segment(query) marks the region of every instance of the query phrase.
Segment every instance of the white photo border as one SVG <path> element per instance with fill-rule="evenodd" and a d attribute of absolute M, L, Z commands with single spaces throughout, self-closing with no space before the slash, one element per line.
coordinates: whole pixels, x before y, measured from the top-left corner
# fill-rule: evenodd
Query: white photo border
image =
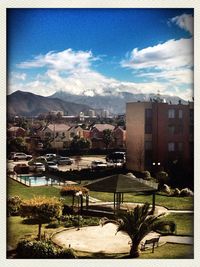
<path fill-rule="evenodd" d="M 0 160 L 1 165 L 0 172 L 1 185 L 0 190 L 0 211 L 0 242 L 1 246 L 0 253 L 0 262 L 1 266 L 10 266 L 14 267 L 27 266 L 33 267 L 42 265 L 50 267 L 61 266 L 76 266 L 74 265 L 91 267 L 96 266 L 120 266 L 127 267 L 136 263 L 138 267 L 155 266 L 180 266 L 195 267 L 200 261 L 199 245 L 200 237 L 200 232 L 198 228 L 198 221 L 200 221 L 199 204 L 200 196 L 199 198 L 200 179 L 198 176 L 200 157 L 200 152 L 198 149 L 200 146 L 200 139 L 199 135 L 200 125 L 200 71 L 200 33 L 199 29 L 200 21 L 200 9 L 199 0 L 0 0 L 0 34 L 1 38 L 0 43 L 0 63 L 1 67 L 0 76 L 0 120 L 1 124 L 0 141 Z M 193 8 L 194 10 L 194 95 L 195 125 L 194 134 L 195 138 L 194 142 L 195 164 L 194 193 L 194 259 L 184 259 L 172 260 L 162 259 L 148 260 L 134 259 L 118 260 L 114 259 L 110 260 L 91 259 L 85 260 L 72 260 L 68 259 L 62 260 L 30 260 L 6 259 L 6 233 L 7 229 L 6 224 L 6 190 L 7 186 L 6 179 L 6 91 L 7 82 L 6 67 L 6 10 L 9 8 Z"/>

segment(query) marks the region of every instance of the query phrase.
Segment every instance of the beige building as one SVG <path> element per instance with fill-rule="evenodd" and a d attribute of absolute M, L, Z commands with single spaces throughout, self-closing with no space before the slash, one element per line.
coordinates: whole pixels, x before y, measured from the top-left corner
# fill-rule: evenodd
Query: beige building
<path fill-rule="evenodd" d="M 126 137 L 127 159 L 127 168 L 130 169 L 136 170 L 140 170 L 144 169 L 144 151 L 145 139 L 152 141 L 151 140 L 151 135 L 146 135 L 144 130 L 145 126 L 145 109 L 150 108 L 151 108 L 151 103 L 147 102 L 136 102 L 134 103 L 127 103 L 126 108 Z"/>
<path fill-rule="evenodd" d="M 64 124 L 49 124 L 47 127 L 43 128 L 41 132 L 40 131 L 40 136 L 42 140 L 49 139 L 51 144 L 51 146 L 52 148 L 61 149 L 68 146 L 69 144 L 69 133 L 68 131 L 70 127 L 68 125 Z"/>

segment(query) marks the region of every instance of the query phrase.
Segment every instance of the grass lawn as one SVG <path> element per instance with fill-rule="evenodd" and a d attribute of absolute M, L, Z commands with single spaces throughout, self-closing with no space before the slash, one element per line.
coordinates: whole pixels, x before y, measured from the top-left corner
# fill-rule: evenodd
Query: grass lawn
<path fill-rule="evenodd" d="M 33 187 L 28 187 L 21 184 L 11 179 L 8 179 L 8 195 L 19 195 L 21 198 L 28 199 L 32 198 L 35 195 L 44 195 L 49 197 L 53 196 L 58 197 L 60 197 L 60 190 L 57 188 L 49 186 Z M 193 208 L 193 197 L 170 197 L 158 194 L 156 196 L 156 204 L 159 205 L 163 206 L 169 209 L 192 210 Z M 150 195 L 136 195 L 128 193 L 124 195 L 124 201 L 127 202 L 134 202 L 143 203 L 147 202 L 151 203 L 152 201 L 152 196 Z M 111 193 L 97 192 L 92 192 L 91 190 L 90 195 L 91 196 L 106 202 L 107 201 L 113 201 L 113 194 Z M 69 197 L 65 197 L 66 203 L 71 204 L 71 198 Z"/>
<path fill-rule="evenodd" d="M 172 220 L 176 223 L 177 229 L 176 235 L 188 235 L 193 236 L 193 214 L 181 214 L 175 213 L 177 214 L 170 214 L 166 216 L 166 219 Z"/>
<path fill-rule="evenodd" d="M 156 196 L 156 205 L 160 205 L 165 207 L 169 209 L 191 210 L 193 209 L 193 197 L 170 197 L 158 194 Z M 125 194 L 124 195 L 124 201 L 127 202 L 134 202 L 143 203 L 147 202 L 152 203 L 152 196 L 150 195 L 136 195 L 129 193 Z M 113 193 L 96 192 L 92 191 L 94 192 L 90 192 L 90 196 L 99 199 L 103 201 L 112 201 L 113 203 Z"/>
<path fill-rule="evenodd" d="M 154 253 L 151 252 L 151 250 L 147 250 L 141 253 L 141 255 L 139 259 L 190 259 L 194 258 L 194 254 L 193 247 L 192 245 L 176 244 L 168 243 L 155 249 Z"/>
<path fill-rule="evenodd" d="M 11 248 L 15 248 L 17 244 L 20 240 L 21 239 L 25 237 L 29 237 L 34 236 L 32 237 L 37 237 L 38 231 L 38 224 L 27 224 L 23 223 L 24 219 L 19 216 L 12 216 L 7 218 L 7 229 L 8 227 L 7 236 L 7 245 L 13 247 Z M 49 234 L 58 229 L 48 229 L 44 227 L 48 224 L 43 224 L 42 227 L 42 233 L 44 233 L 44 231 Z"/>
<path fill-rule="evenodd" d="M 141 253 L 139 258 L 135 260 L 141 259 L 192 259 L 194 256 L 193 251 L 193 247 L 192 245 L 174 244 L 168 243 L 164 245 L 157 248 L 156 247 L 153 254 L 151 250 L 151 249 L 145 251 Z M 80 258 L 85 259 L 89 258 L 98 259 L 106 259 L 104 258 L 111 259 L 125 259 L 129 258 L 127 254 L 112 254 L 96 253 L 76 252 L 77 256 Z M 134 261 L 134 259 L 128 259 L 133 261 Z"/>

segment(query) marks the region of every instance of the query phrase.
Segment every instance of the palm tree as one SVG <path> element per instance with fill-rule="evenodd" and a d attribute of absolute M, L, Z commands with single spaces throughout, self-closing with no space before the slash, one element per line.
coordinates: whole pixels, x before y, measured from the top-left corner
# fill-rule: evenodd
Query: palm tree
<path fill-rule="evenodd" d="M 130 237 L 131 241 L 130 257 L 135 258 L 139 257 L 140 253 L 140 251 L 139 246 L 141 241 L 146 235 L 152 231 L 159 231 L 168 229 L 168 233 L 172 233 L 175 231 L 176 227 L 175 223 L 171 221 L 163 220 L 159 218 L 164 215 L 163 214 L 157 215 L 152 215 L 151 213 L 150 204 L 148 203 L 143 204 L 145 205 L 139 206 L 139 205 L 135 207 L 133 211 L 127 211 L 126 213 L 122 213 L 118 215 L 118 219 L 114 220 L 110 220 L 106 218 L 103 220 L 102 225 L 104 225 L 111 222 L 117 225 L 117 232 L 122 231 L 128 235 Z"/>

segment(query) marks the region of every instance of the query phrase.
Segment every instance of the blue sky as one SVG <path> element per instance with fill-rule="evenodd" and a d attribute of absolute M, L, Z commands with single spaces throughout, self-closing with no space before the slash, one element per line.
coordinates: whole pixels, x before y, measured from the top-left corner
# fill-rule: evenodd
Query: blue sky
<path fill-rule="evenodd" d="M 161 94 L 179 95 L 185 99 L 191 99 L 193 88 L 193 9 L 188 9 L 7 9 L 7 37 L 9 93 L 19 90 L 32 92 L 38 94 L 48 96 L 59 90 L 70 92 L 74 94 L 84 94 L 92 96 L 96 94 L 104 95 L 110 93 L 116 94 L 122 91 L 137 93 L 156 93 L 159 89 Z"/>

